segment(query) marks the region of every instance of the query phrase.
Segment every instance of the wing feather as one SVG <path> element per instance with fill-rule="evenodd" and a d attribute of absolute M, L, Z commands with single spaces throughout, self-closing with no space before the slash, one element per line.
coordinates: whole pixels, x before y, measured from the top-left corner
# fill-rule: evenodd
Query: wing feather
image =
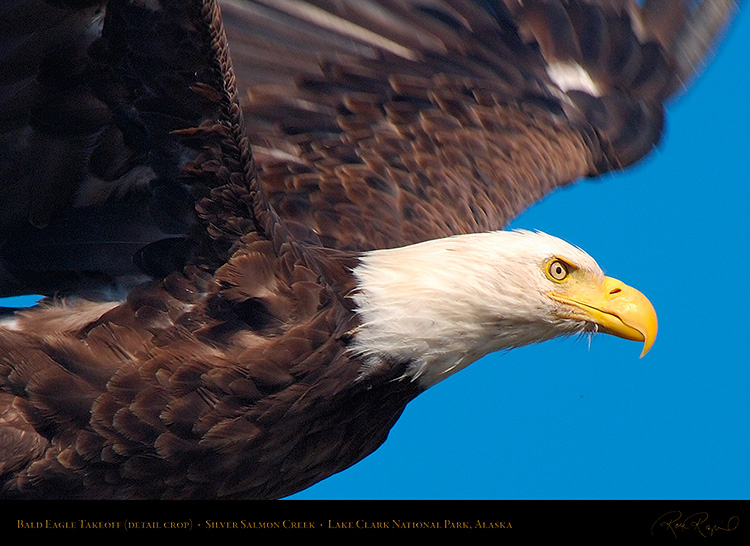
<path fill-rule="evenodd" d="M 690 10 L 690 3 L 658 1 L 368 0 L 223 0 L 223 18 L 233 56 L 233 68 L 220 46 L 218 14 L 201 15 L 178 4 L 85 0 L 73 3 L 15 0 L 2 7 L 0 66 L 0 295 L 106 292 L 161 277 L 190 263 L 215 268 L 227 260 L 236 241 L 244 232 L 273 231 L 277 212 L 293 237 L 310 244 L 355 251 L 396 246 L 457 233 L 503 228 L 518 213 L 557 187 L 639 161 L 660 139 L 664 103 L 687 80 L 731 9 L 726 0 Z M 251 158 L 234 153 L 249 138 L 268 203 L 247 180 Z M 223 123 L 232 113 L 235 74 L 247 130 L 241 136 L 241 123 Z M 198 17 L 214 16 L 215 37 L 196 30 Z"/>
<path fill-rule="evenodd" d="M 502 228 L 521 211 L 556 188 L 637 162 L 659 142 L 663 126 L 663 105 L 688 75 L 679 66 L 683 47 L 705 53 L 705 46 L 683 40 L 700 16 L 683 3 L 660 14 L 658 2 L 609 1 L 458 1 L 360 2 L 232 0 L 224 3 L 225 21 L 235 56 L 241 99 L 261 181 L 273 206 L 298 239 L 334 248 L 358 250 L 401 245 L 452 234 Z M 732 6 L 725 4 L 718 9 L 726 15 Z"/>

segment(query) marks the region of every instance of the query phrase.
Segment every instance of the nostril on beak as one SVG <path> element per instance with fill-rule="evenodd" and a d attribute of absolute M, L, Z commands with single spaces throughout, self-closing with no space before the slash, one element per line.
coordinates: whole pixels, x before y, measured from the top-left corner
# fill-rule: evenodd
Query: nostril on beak
<path fill-rule="evenodd" d="M 621 292 L 621 289 L 619 288 L 614 288 L 614 289 L 610 291 L 610 295 L 613 295 Z"/>

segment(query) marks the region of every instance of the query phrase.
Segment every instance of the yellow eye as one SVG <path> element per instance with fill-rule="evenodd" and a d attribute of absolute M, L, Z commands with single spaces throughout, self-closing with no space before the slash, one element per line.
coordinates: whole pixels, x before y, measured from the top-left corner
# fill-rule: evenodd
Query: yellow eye
<path fill-rule="evenodd" d="M 563 262 L 559 260 L 553 260 L 548 267 L 548 271 L 551 278 L 558 281 L 562 281 L 567 277 L 569 273 L 568 269 L 568 265 Z"/>

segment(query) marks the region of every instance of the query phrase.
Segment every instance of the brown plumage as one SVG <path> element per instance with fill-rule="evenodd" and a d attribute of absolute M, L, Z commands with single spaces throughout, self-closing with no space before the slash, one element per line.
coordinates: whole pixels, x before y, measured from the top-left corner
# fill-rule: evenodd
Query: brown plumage
<path fill-rule="evenodd" d="M 500 229 L 519 212 L 555 188 L 631 164 L 647 154 L 661 136 L 664 104 L 692 75 L 693 58 L 703 58 L 707 42 L 692 32 L 716 34 L 730 13 L 730 2 L 718 2 L 720 16 L 714 21 L 680 3 L 576 0 L 351 1 L 227 1 L 220 7 L 214 1 L 14 0 L 0 8 L 0 180 L 0 295 L 43 294 L 49 299 L 0 323 L 0 493 L 9 498 L 276 498 L 291 494 L 351 465 L 376 449 L 420 386 L 403 378 L 406 361 L 384 362 L 362 380 L 360 362 L 346 349 L 360 323 L 348 295 L 357 287 L 351 272 L 362 252 L 452 235 Z M 570 67 L 581 68 L 591 80 L 565 79 Z"/>

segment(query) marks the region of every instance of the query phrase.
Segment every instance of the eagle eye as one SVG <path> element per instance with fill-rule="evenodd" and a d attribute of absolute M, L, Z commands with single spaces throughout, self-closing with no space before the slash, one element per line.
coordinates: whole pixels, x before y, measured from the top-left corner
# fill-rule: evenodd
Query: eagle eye
<path fill-rule="evenodd" d="M 569 266 L 565 263 L 557 259 L 550 262 L 548 266 L 548 271 L 549 275 L 553 280 L 560 281 L 564 280 L 568 276 L 569 272 Z"/>

